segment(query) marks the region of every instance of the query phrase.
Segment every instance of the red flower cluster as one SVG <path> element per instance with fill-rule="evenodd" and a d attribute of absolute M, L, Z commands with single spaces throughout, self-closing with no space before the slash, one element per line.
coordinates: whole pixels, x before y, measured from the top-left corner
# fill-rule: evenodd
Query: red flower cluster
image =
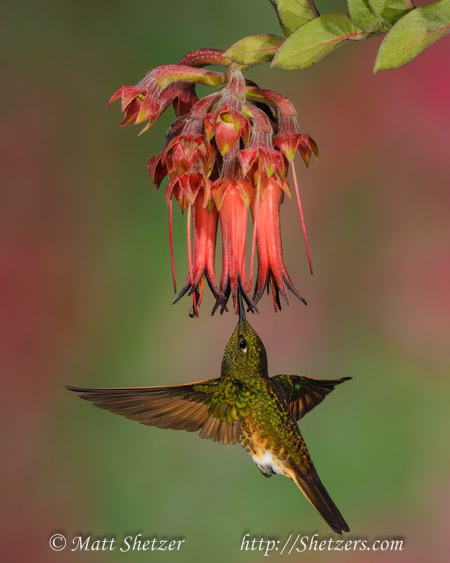
<path fill-rule="evenodd" d="M 280 207 L 285 194 L 290 195 L 287 173 L 297 149 L 308 166 L 312 152 L 318 157 L 316 144 L 310 137 L 300 132 L 295 109 L 290 101 L 276 92 L 262 89 L 245 80 L 241 68 L 226 58 L 222 51 L 202 49 L 186 55 L 178 65 L 161 66 L 152 70 L 135 86 L 123 86 L 112 96 L 110 103 L 121 97 L 123 117 L 122 125 L 147 122 L 143 130 L 148 129 L 169 105 L 173 105 L 177 118 L 167 133 L 165 145 L 160 154 L 150 159 L 148 168 L 156 189 L 167 175 L 169 182 L 165 193 L 169 208 L 169 223 L 172 273 L 176 292 L 172 236 L 172 201 L 176 200 L 183 214 L 187 209 L 187 237 L 189 272 L 186 282 L 174 302 L 187 293 L 193 297 L 192 315 L 197 315 L 206 281 L 216 299 L 215 309 L 226 310 L 230 293 L 237 313 L 243 298 L 250 310 L 254 311 L 265 290 L 272 289 L 275 311 L 281 307 L 280 293 L 288 304 L 287 288 L 306 303 L 296 289 L 288 273 L 283 259 L 280 224 Z M 217 226 L 220 221 L 222 243 L 222 272 L 218 282 L 214 270 Z M 253 219 L 253 231 L 249 277 L 246 270 L 246 235 L 249 210 Z M 199 100 L 195 92 L 196 82 L 221 87 L 219 91 Z M 311 263 L 294 166 L 293 175 L 310 267 Z M 228 67 L 224 73 L 208 71 L 199 67 L 216 64 Z M 252 293 L 253 269 L 255 246 L 258 254 L 258 272 Z M 193 233 L 193 245 L 191 249 L 191 229 Z"/>

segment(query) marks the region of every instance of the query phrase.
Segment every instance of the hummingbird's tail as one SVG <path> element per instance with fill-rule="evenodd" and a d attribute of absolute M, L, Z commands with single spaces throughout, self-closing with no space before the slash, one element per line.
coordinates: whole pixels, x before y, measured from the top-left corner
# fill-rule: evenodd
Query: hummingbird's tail
<path fill-rule="evenodd" d="M 294 468 L 289 471 L 289 476 L 296 484 L 311 504 L 325 520 L 332 530 L 339 534 L 343 532 L 350 532 L 349 527 L 342 515 L 334 503 L 313 467 L 307 476 L 299 468 Z"/>

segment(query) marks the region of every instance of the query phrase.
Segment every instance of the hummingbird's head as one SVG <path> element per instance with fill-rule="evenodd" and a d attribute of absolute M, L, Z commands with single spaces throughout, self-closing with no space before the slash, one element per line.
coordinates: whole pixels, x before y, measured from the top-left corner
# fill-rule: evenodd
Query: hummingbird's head
<path fill-rule="evenodd" d="M 268 376 L 267 355 L 262 341 L 258 335 L 251 326 L 245 319 L 241 319 L 237 325 L 226 347 L 222 362 L 221 375 L 232 375 L 238 379 L 250 375 L 255 375 Z"/>

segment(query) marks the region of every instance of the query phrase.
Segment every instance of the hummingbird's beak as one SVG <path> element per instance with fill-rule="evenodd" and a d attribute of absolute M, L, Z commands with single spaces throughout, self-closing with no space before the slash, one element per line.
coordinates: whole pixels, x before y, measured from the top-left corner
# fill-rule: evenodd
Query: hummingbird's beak
<path fill-rule="evenodd" d="M 246 320 L 245 311 L 243 303 L 242 291 L 239 283 L 238 293 L 238 297 L 239 317 L 239 326 L 241 326 L 242 322 Z"/>

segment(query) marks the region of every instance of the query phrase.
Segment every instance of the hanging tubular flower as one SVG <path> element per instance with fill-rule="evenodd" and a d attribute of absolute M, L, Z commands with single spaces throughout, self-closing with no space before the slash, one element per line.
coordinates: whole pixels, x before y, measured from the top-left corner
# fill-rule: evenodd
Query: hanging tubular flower
<path fill-rule="evenodd" d="M 277 111 L 277 124 L 278 130 L 274 140 L 274 145 L 278 147 L 283 152 L 290 162 L 294 159 L 295 153 L 298 149 L 307 166 L 309 165 L 310 157 L 313 152 L 318 159 L 318 151 L 317 146 L 313 139 L 308 135 L 302 134 L 299 127 L 297 119 L 297 112 L 292 104 L 288 99 L 273 91 L 250 86 L 247 92 L 248 98 L 255 101 L 263 101 L 267 103 Z"/>
<path fill-rule="evenodd" d="M 124 117 L 121 124 L 126 125 L 132 123 L 139 124 L 149 120 L 141 133 L 145 131 L 153 124 L 169 105 L 180 97 L 185 98 L 186 94 L 186 87 L 185 82 L 206 84 L 220 86 L 223 80 L 223 75 L 219 73 L 182 65 L 165 65 L 157 67 L 151 71 L 135 86 L 124 86 L 118 89 L 109 101 L 108 106 L 117 99 L 121 98 L 121 106 Z"/>
<path fill-rule="evenodd" d="M 207 116 L 205 124 L 205 129 L 206 135 L 209 141 L 215 134 L 215 141 L 219 150 L 221 155 L 224 156 L 239 140 L 242 137 L 245 146 L 248 141 L 250 126 L 249 119 L 227 105 L 216 110 Z"/>
<path fill-rule="evenodd" d="M 171 104 L 177 118 L 167 132 L 165 144 L 160 153 L 148 161 L 149 173 L 157 190 L 167 176 L 168 182 L 165 192 L 169 210 L 169 240 L 174 290 L 176 294 L 172 227 L 174 199 L 182 212 L 187 214 L 187 244 L 189 271 L 186 281 L 173 302 L 179 301 L 187 293 L 193 300 L 192 316 L 197 316 L 207 282 L 216 301 L 213 311 L 225 312 L 230 295 L 236 312 L 243 314 L 241 303 L 245 302 L 249 310 L 254 311 L 266 288 L 272 288 L 275 310 L 280 307 L 280 295 L 288 303 L 287 289 L 306 303 L 295 288 L 286 268 L 282 251 L 280 209 L 284 194 L 291 195 L 287 178 L 289 166 L 298 150 L 307 166 L 312 154 L 319 155 L 314 141 L 300 131 L 294 106 L 288 99 L 273 91 L 261 89 L 244 78 L 241 67 L 226 57 L 222 50 L 200 49 L 184 56 L 178 65 L 164 65 L 151 70 L 136 86 L 123 86 L 112 96 L 110 103 L 120 98 L 123 115 L 122 125 L 147 122 L 142 132 L 149 128 Z M 246 241 L 249 210 L 253 219 L 253 228 L 249 277 L 246 268 Z M 222 269 L 219 277 L 215 272 L 215 255 L 217 228 L 220 223 L 222 249 Z M 198 100 L 195 87 L 199 83 L 219 88 L 215 93 Z M 293 167 L 293 177 L 304 233 L 309 262 L 310 258 L 296 174 Z M 226 67 L 225 72 L 214 72 L 200 68 L 212 64 Z M 255 253 L 258 260 L 257 276 L 253 288 L 253 269 Z"/>
<path fill-rule="evenodd" d="M 254 292 L 254 301 L 256 305 L 261 298 L 265 289 L 271 287 L 273 296 L 275 312 L 278 307 L 281 311 L 281 305 L 279 295 L 282 295 L 288 305 L 289 302 L 285 286 L 305 304 L 305 300 L 297 291 L 287 271 L 283 258 L 280 221 L 280 208 L 284 195 L 283 190 L 278 182 L 271 177 L 265 184 L 260 201 L 255 199 L 252 205 L 252 213 L 254 221 L 256 234 L 256 242 L 258 254 L 258 274 Z M 257 220 L 254 219 L 257 212 Z"/>
<path fill-rule="evenodd" d="M 150 159 L 148 163 L 148 168 L 154 184 L 157 190 L 163 178 L 168 175 L 171 180 L 183 174 L 200 160 L 202 163 L 205 174 L 208 178 L 214 166 L 215 156 L 215 150 L 206 139 L 202 133 L 203 127 L 203 121 L 210 106 L 217 96 L 214 94 L 199 101 L 194 105 L 189 114 L 178 119 L 167 132 L 167 141 L 160 154 Z"/>
<path fill-rule="evenodd" d="M 275 312 L 278 307 L 281 311 L 280 294 L 289 303 L 285 286 L 295 294 L 302 302 L 307 303 L 296 289 L 287 271 L 283 258 L 280 221 L 280 208 L 285 192 L 290 197 L 289 185 L 286 177 L 288 166 L 288 162 L 281 152 L 273 148 L 273 130 L 269 119 L 265 113 L 257 107 L 251 108 L 253 119 L 253 133 L 247 149 L 240 151 L 240 158 L 243 174 L 251 178 L 256 191 L 251 207 L 254 226 L 253 231 L 251 261 L 250 270 L 252 279 L 254 248 L 256 243 L 258 255 L 258 274 L 253 296 L 256 305 L 261 298 L 265 289 L 271 287 L 273 295 Z"/>
<path fill-rule="evenodd" d="M 203 122 L 209 108 L 217 96 L 214 94 L 197 102 L 191 110 L 180 133 L 170 140 L 167 143 L 161 154 L 161 160 L 166 163 L 166 167 L 168 171 L 172 171 L 171 177 L 183 174 L 200 160 L 202 164 L 204 173 L 208 178 L 211 173 L 214 165 L 216 152 L 209 142 L 203 134 Z M 167 163 L 170 163 L 170 167 L 167 167 Z"/>
<path fill-rule="evenodd" d="M 310 157 L 313 152 L 318 159 L 318 152 L 317 145 L 309 135 L 305 135 L 301 133 L 297 120 L 297 113 L 293 105 L 288 99 L 273 91 L 250 87 L 248 94 L 250 98 L 266 100 L 270 104 L 276 109 L 278 116 L 278 132 L 274 139 L 274 145 L 278 147 L 288 160 L 289 162 L 293 162 L 295 153 L 298 149 L 306 165 L 309 165 Z M 310 252 L 301 202 L 295 168 L 293 165 L 292 170 L 299 211 L 310 270 L 313 274 Z"/>
<path fill-rule="evenodd" d="M 172 219 L 172 198 L 176 199 L 183 214 L 187 210 L 187 246 L 189 269 L 189 287 L 185 285 L 179 297 L 185 294 L 188 288 L 193 289 L 189 293 L 193 298 L 193 311 L 192 316 L 198 316 L 197 308 L 201 300 L 204 284 L 201 278 L 207 272 L 210 286 L 215 296 L 220 298 L 211 262 L 214 263 L 214 253 L 209 250 L 207 255 L 205 246 L 212 241 L 215 247 L 215 234 L 217 223 L 217 218 L 213 224 L 197 210 L 197 233 L 193 243 L 197 240 L 197 245 L 194 244 L 194 266 L 192 261 L 191 242 L 191 210 L 198 199 L 203 208 L 205 200 L 210 199 L 211 188 L 209 179 L 205 177 L 201 168 L 199 161 L 186 172 L 180 176 L 176 176 L 169 184 L 166 189 L 166 200 L 169 206 L 169 232 L 171 260 L 174 288 L 176 293 L 176 284 L 173 254 Z M 195 255 L 196 250 L 200 252 L 205 252 L 205 256 Z M 200 236 L 200 229 L 207 229 L 205 233 Z M 200 277 L 196 279 L 199 267 L 201 271 Z M 203 193 L 203 198 L 198 194 Z M 194 223 L 194 233 L 196 232 Z"/>
<path fill-rule="evenodd" d="M 250 182 L 242 178 L 239 162 L 237 155 L 238 151 L 236 146 L 224 158 L 222 173 L 220 178 L 213 183 L 212 196 L 219 213 L 222 238 L 222 271 L 220 283 L 220 290 L 223 295 L 222 301 L 216 303 L 215 310 L 220 303 L 222 313 L 225 309 L 231 292 L 234 308 L 238 312 L 239 306 L 239 293 L 243 297 L 250 310 L 255 310 L 245 268 L 247 220 L 249 207 L 253 193 L 253 189 Z"/>
<path fill-rule="evenodd" d="M 288 165 L 282 153 L 273 146 L 273 128 L 267 115 L 261 110 L 255 106 L 251 107 L 246 106 L 247 111 L 251 112 L 253 122 L 252 131 L 252 135 L 247 147 L 239 152 L 239 157 L 243 175 L 250 177 L 255 186 L 260 178 L 269 178 L 275 174 L 277 178 L 283 181 L 287 172 Z"/>
<path fill-rule="evenodd" d="M 218 108 L 214 111 L 206 116 L 205 125 L 205 131 L 208 141 L 215 135 L 215 141 L 221 155 L 223 156 L 234 147 L 241 137 L 245 146 L 247 144 L 250 132 L 250 120 L 242 112 L 242 107 L 245 101 L 245 80 L 240 70 L 233 65 L 226 74 L 226 89 Z"/>
<path fill-rule="evenodd" d="M 202 197 L 200 192 L 193 203 L 193 243 L 192 266 L 192 280 L 190 272 L 182 289 L 172 303 L 179 301 L 187 292 L 190 296 L 194 291 L 196 294 L 196 305 L 200 306 L 202 299 L 205 282 L 206 280 L 217 302 L 222 302 L 223 296 L 219 290 L 216 280 L 214 271 L 215 251 L 218 217 L 218 212 L 211 200 L 205 204 L 205 200 L 207 196 Z"/>

